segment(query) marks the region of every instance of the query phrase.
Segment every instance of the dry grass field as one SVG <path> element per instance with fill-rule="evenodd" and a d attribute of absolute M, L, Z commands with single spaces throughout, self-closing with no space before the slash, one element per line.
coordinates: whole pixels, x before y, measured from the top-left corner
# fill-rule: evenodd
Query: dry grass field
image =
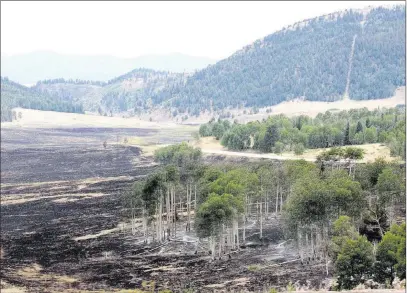
<path fill-rule="evenodd" d="M 317 156 L 326 149 L 307 149 L 303 155 L 295 155 L 294 152 L 285 152 L 278 155 L 276 154 L 262 153 L 251 151 L 241 151 L 243 152 L 230 151 L 223 147 L 218 140 L 213 137 L 205 137 L 199 139 L 201 140 L 191 142 L 191 145 L 201 148 L 203 153 L 210 154 L 216 154 L 229 156 L 233 156 L 253 158 L 262 158 L 278 160 L 288 160 L 303 159 L 307 161 L 315 161 Z M 382 144 L 378 143 L 370 144 L 361 145 L 357 146 L 361 148 L 365 151 L 364 159 L 360 162 L 369 162 L 373 161 L 377 158 L 382 157 L 388 161 L 400 160 L 400 158 L 390 156 L 390 151 L 388 147 Z"/>

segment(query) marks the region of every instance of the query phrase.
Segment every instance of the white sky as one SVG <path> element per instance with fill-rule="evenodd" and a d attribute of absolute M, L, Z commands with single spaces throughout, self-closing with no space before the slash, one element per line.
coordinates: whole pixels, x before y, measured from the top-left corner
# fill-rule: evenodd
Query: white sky
<path fill-rule="evenodd" d="M 1 53 L 9 55 L 39 50 L 88 55 L 111 55 L 123 57 L 134 57 L 146 54 L 163 54 L 177 52 L 197 56 L 205 56 L 219 59 L 227 57 L 244 46 L 281 28 L 301 20 L 349 8 L 362 8 L 370 5 L 375 6 L 386 4 L 406 3 L 402 1 L 313 1 L 305 2 L 299 1 L 275 2 L 255 1 L 241 2 L 124 2 L 47 1 L 39 2 L 1 1 Z"/>

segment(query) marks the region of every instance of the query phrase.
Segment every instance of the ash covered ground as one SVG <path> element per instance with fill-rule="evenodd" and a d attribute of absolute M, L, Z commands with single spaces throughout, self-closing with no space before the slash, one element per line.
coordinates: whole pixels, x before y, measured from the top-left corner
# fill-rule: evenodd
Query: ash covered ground
<path fill-rule="evenodd" d="M 175 292 L 191 289 L 197 292 L 215 292 L 244 290 L 252 292 L 260 292 L 267 288 L 285 288 L 290 281 L 298 286 L 317 289 L 326 286 L 325 265 L 316 260 L 303 264 L 297 261 L 298 256 L 292 243 L 283 238 L 279 219 L 272 217 L 264 224 L 263 241 L 259 240 L 259 230 L 254 219 L 250 219 L 246 225 L 247 245 L 237 252 L 212 260 L 204 241 L 198 241 L 193 232 L 185 232 L 185 219 L 180 217 L 176 239 L 160 244 L 143 244 L 141 229 L 132 235 L 128 211 L 122 196 L 134 182 L 153 172 L 156 167 L 151 158 L 144 156 L 138 147 L 109 143 L 105 149 L 102 141 L 114 142 L 118 135 L 141 136 L 150 134 L 154 130 L 136 129 L 103 129 L 93 128 L 71 129 L 27 129 L 2 129 L 1 154 L 1 233 L 2 261 L 1 280 L 12 286 L 16 286 L 27 292 L 72 292 L 97 290 L 114 291 L 121 289 L 141 288 L 143 281 L 154 281 L 157 290 L 168 288 Z"/>

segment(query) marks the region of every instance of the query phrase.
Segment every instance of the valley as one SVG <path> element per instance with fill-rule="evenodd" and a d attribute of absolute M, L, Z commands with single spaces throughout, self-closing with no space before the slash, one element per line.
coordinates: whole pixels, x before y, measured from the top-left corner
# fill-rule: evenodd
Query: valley
<path fill-rule="evenodd" d="M 262 231 L 263 237 L 259 238 L 259 227 L 255 215 L 249 217 L 245 228 L 246 240 L 240 251 L 214 259 L 208 254 L 208 240 L 197 238 L 194 232 L 185 232 L 187 221 L 186 212 L 180 214 L 176 235 L 168 241 L 145 244 L 140 228 L 142 222 L 141 218 L 131 219 L 127 198 L 134 182 L 142 180 L 159 168 L 152 156 L 154 150 L 182 141 L 188 141 L 191 146 L 201 147 L 206 164 L 214 166 L 225 164 L 240 166 L 254 162 L 287 160 L 302 158 L 311 162 L 321 150 L 314 150 L 299 157 L 287 154 L 278 155 L 270 154 L 257 155 L 249 152 L 231 152 L 223 149 L 214 138 L 201 138 L 197 142 L 193 137 L 199 128 L 193 126 L 145 121 L 133 118 L 110 117 L 20 109 L 15 109 L 23 115 L 16 121 L 2 123 L 1 136 L 1 171 L 2 267 L 1 278 L 6 292 L 41 292 L 46 288 L 47 292 L 130 292 L 136 288 L 148 289 L 148 281 L 153 280 L 156 291 L 170 288 L 174 292 L 183 292 L 199 288 L 199 292 L 239 291 L 260 292 L 274 288 L 285 291 L 290 281 L 297 290 L 329 290 L 333 273 L 325 274 L 325 265 L 317 261 L 309 262 L 305 265 L 300 262 L 294 242 L 284 238 L 281 216 L 271 213 L 264 219 Z M 378 145 L 363 146 L 374 151 L 370 156 L 371 160 L 389 150 Z M 188 279 L 182 278 L 183 274 L 188 274 Z"/>
<path fill-rule="evenodd" d="M 104 292 L 151 293 L 234 293 L 325 292 L 402 293 L 406 287 L 406 152 L 405 5 L 372 6 L 362 9 L 348 9 L 312 17 L 273 31 L 220 60 L 175 53 L 166 55 L 152 54 L 131 58 L 97 55 L 99 48 L 80 40 L 79 35 L 96 43 L 100 39 L 106 43 L 102 48 L 111 51 L 141 51 L 143 46 L 155 52 L 195 45 L 221 51 L 221 42 L 195 44 L 194 40 L 216 34 L 206 21 L 195 23 L 187 18 L 194 13 L 177 16 L 178 11 L 158 10 L 141 25 L 142 16 L 124 8 L 112 9 L 98 24 L 95 10 L 79 10 L 68 30 L 36 29 L 33 35 L 42 46 L 41 36 L 54 43 L 62 34 L 71 46 L 77 44 L 95 55 L 64 54 L 41 51 L 2 57 L 1 96 L 1 196 L 0 291 L 10 293 Z M 58 13 L 71 14 L 49 8 L 54 20 L 43 18 L 58 29 Z M 237 26 L 224 17 L 231 9 L 221 13 L 221 25 Z M 159 22 L 169 15 L 173 18 L 164 27 Z M 143 42 L 141 33 L 158 43 Z M 74 29 L 83 15 L 86 19 L 79 29 Z M 179 20 L 181 29 L 167 30 Z M 123 18 L 124 12 L 131 12 L 129 19 Z M 220 10 L 213 14 L 213 25 Z M 268 16 L 270 22 L 279 21 Z"/>
<path fill-rule="evenodd" d="M 151 156 L 143 154 L 142 148 L 124 144 L 123 137 L 139 137 L 152 144 L 156 135 L 166 144 L 191 139 L 175 129 L 170 129 L 178 135 L 164 135 L 166 129 L 161 129 L 155 124 L 145 123 L 144 128 L 121 118 L 101 117 L 97 119 L 117 121 L 108 127 L 96 127 L 92 123 L 82 124 L 84 120 L 94 118 L 81 114 L 59 114 L 60 121 L 53 120 L 55 112 L 43 113 L 39 111 L 19 109 L 23 114 L 21 121 L 2 124 L 1 176 L 2 266 L 1 276 L 3 289 L 7 292 L 41 292 L 46 288 L 47 292 L 123 292 L 127 289 L 140 288 L 143 281 L 155 280 L 156 288 L 170 287 L 175 291 L 190 288 L 200 288 L 199 292 L 212 292 L 216 290 L 245 288 L 249 290 L 260 290 L 265 286 L 285 287 L 289 278 L 299 286 L 318 287 L 322 279 L 318 263 L 305 269 L 296 261 L 283 264 L 277 274 L 273 265 L 295 259 L 294 251 L 289 243 L 284 244 L 277 219 L 272 217 L 265 223 L 264 234 L 270 235 L 269 240 L 259 240 L 253 218 L 247 225 L 248 238 L 258 249 L 246 248 L 240 253 L 214 261 L 208 256 L 205 242 L 198 243 L 194 234 L 185 233 L 185 214 L 180 220 L 177 237 L 163 245 L 154 243 L 144 245 L 139 231 L 132 233 L 128 209 L 124 203 L 126 195 L 135 181 L 141 180 L 158 168 Z M 209 162 L 217 164 L 225 160 L 220 157 L 208 157 Z M 187 272 L 190 277 L 186 280 L 179 277 Z M 103 148 L 103 141 L 107 141 L 107 147 Z M 99 126 L 103 125 L 103 121 L 96 121 Z M 34 119 L 40 115 L 40 122 Z M 72 123 L 66 123 L 73 116 Z"/>

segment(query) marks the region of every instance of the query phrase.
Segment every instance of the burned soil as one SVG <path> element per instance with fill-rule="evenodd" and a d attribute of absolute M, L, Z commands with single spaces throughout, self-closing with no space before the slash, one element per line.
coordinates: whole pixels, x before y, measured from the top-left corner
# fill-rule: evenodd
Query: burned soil
<path fill-rule="evenodd" d="M 181 292 L 185 289 L 193 289 L 202 292 L 241 290 L 256 292 L 270 287 L 285 288 L 289 282 L 308 288 L 321 288 L 326 277 L 324 265 L 313 259 L 301 264 L 292 242 L 284 240 L 279 219 L 271 218 L 264 223 L 263 240 L 258 239 L 259 229 L 254 219 L 249 219 L 246 232 L 248 236 L 246 245 L 237 251 L 212 260 L 205 241 L 198 241 L 193 232 L 185 232 L 186 219 L 180 218 L 176 238 L 161 244 L 156 243 L 144 244 L 141 231 L 132 232 L 125 197 L 134 182 L 153 172 L 157 167 L 149 157 L 145 157 L 138 147 L 109 144 L 104 148 L 102 143 L 108 137 L 112 142 L 118 134 L 131 131 L 125 135 L 148 135 L 149 131 L 141 129 L 110 130 L 78 129 L 2 129 L 1 170 L 1 234 L 2 262 L 1 279 L 10 284 L 24 288 L 29 292 L 63 292 L 96 289 L 110 291 L 141 288 L 144 281 L 154 281 L 157 289 L 169 288 L 174 292 Z"/>
<path fill-rule="evenodd" d="M 102 289 L 107 290 L 141 288 L 143 281 L 154 281 L 157 289 L 169 288 L 176 293 L 188 288 L 198 289 L 202 292 L 215 292 L 213 290 L 244 289 L 255 292 L 267 287 L 284 288 L 290 280 L 294 283 L 319 288 L 324 275 L 325 268 L 315 263 L 306 265 L 295 261 L 276 266 L 276 264 L 296 259 L 297 255 L 289 242 L 284 242 L 279 220 L 271 218 L 264 230 L 266 242 L 258 240 L 258 230 L 253 220 L 247 230 L 249 243 L 239 251 L 212 261 L 204 244 L 197 247 L 193 240 L 196 236 L 185 232 L 184 219 L 181 217 L 177 239 L 160 244 L 143 244 L 141 231 L 133 235 L 128 224 L 122 223 L 128 215 L 123 206 L 123 194 L 135 179 L 131 177 L 69 181 L 33 185 L 8 185 L 2 189 L 2 194 L 5 198 L 2 208 L 2 249 L 4 249 L 2 278 L 11 284 L 28 287 L 30 292 L 40 292 L 47 283 L 47 279 L 30 280 L 27 276 L 15 273 L 35 265 L 40 266 L 41 276 L 69 276 L 74 282 L 53 282 L 49 290 L 81 289 L 86 290 Z M 26 202 L 12 202 L 22 194 L 31 194 Z M 145 174 L 140 170 L 139 177 Z M 152 170 L 143 170 L 146 174 Z"/>
<path fill-rule="evenodd" d="M 122 129 L 88 128 L 72 129 L 68 128 L 50 129 L 10 129 L 6 128 L 1 130 L 1 170 L 2 184 L 9 183 L 45 182 L 63 180 L 74 180 L 95 177 L 105 177 L 132 176 L 136 175 L 134 166 L 141 166 L 147 163 L 141 155 L 140 147 L 128 146 L 115 143 L 119 137 L 125 137 L 129 135 L 144 136 L 149 135 L 154 130 L 132 129 Z M 102 144 L 107 141 L 105 148 Z"/>
<path fill-rule="evenodd" d="M 256 225 L 253 220 L 247 228 L 248 241 L 241 251 L 212 260 L 205 245 L 197 246 L 194 242 L 196 236 L 185 232 L 185 219 L 181 218 L 177 239 L 160 244 L 143 244 L 141 231 L 131 234 L 130 225 L 125 223 L 129 212 L 124 208 L 122 195 L 137 178 L 129 177 L 58 182 L 33 185 L 9 184 L 2 189 L 2 195 L 5 199 L 2 203 L 2 247 L 4 254 L 2 261 L 2 278 L 11 284 L 29 288 L 29 292 L 41 292 L 46 285 L 50 291 L 73 290 L 92 290 L 99 289 L 108 290 L 141 288 L 143 281 L 154 281 L 157 289 L 169 288 L 175 292 L 182 292 L 183 288 L 199 289 L 199 292 L 213 292 L 219 290 L 243 289 L 254 292 L 270 287 L 283 288 L 291 281 L 307 287 L 319 288 L 324 278 L 325 267 L 316 262 L 305 264 L 296 261 L 297 256 L 291 242 L 284 242 L 278 219 L 271 218 L 263 231 L 266 241 L 260 241 Z M 39 276 L 50 276 L 41 278 L 36 277 L 34 281 L 23 274 L 15 273 L 25 270 L 34 265 L 40 267 Z M 49 283 L 51 276 L 69 276 L 73 282 L 56 281 Z M 15 202 L 22 194 L 29 195 L 23 202 Z M 138 173 L 140 177 L 152 171 L 144 169 Z"/>

